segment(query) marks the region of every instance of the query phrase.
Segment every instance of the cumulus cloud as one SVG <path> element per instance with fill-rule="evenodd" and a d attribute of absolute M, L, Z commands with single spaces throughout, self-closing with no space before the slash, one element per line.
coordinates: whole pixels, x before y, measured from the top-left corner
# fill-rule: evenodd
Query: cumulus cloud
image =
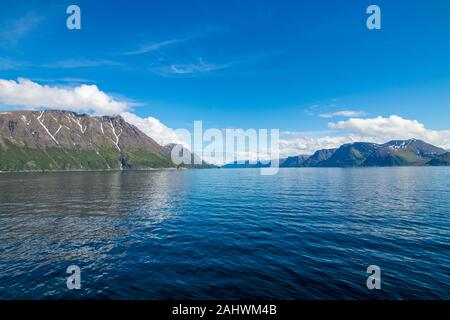
<path fill-rule="evenodd" d="M 334 123 L 329 123 L 328 128 L 359 135 L 378 142 L 395 139 L 406 139 L 415 138 L 424 140 L 428 142 L 447 149 L 450 148 L 450 130 L 440 130 L 442 131 L 428 129 L 421 123 L 416 120 L 405 119 L 396 115 L 392 115 L 388 117 L 380 117 L 363 119 L 361 118 L 352 118 L 348 120 Z"/>
<path fill-rule="evenodd" d="M 157 119 L 152 117 L 142 118 L 130 112 L 131 106 L 129 102 L 116 100 L 110 95 L 102 91 L 95 85 L 86 85 L 84 84 L 72 87 L 67 87 L 42 85 L 27 79 L 9 80 L 0 79 L 0 105 L 22 109 L 38 108 L 51 109 L 58 109 L 89 113 L 96 115 L 121 115 L 125 120 L 134 125 L 161 144 L 174 143 L 184 143 L 183 138 L 172 129 L 163 124 Z"/>
<path fill-rule="evenodd" d="M 359 142 L 363 142 L 384 143 L 391 140 L 399 140 L 415 138 L 420 139 L 437 146 L 446 149 L 450 149 L 450 130 L 434 130 L 426 128 L 424 125 L 416 120 L 405 119 L 396 115 L 392 115 L 388 117 L 381 116 L 374 118 L 352 118 L 344 121 L 332 122 L 328 124 L 330 131 L 325 133 L 321 132 L 314 133 L 292 132 L 282 132 L 280 138 L 280 153 L 281 157 L 303 154 L 308 155 L 320 149 L 325 149 L 336 148 L 346 143 Z"/>
<path fill-rule="evenodd" d="M 167 126 L 157 119 L 153 117 L 142 118 L 131 112 L 131 104 L 123 99 L 117 99 L 102 91 L 95 85 L 88 85 L 84 84 L 70 87 L 42 85 L 27 79 L 9 80 L 0 79 L 0 105 L 22 109 L 38 108 L 51 109 L 61 109 L 88 113 L 96 115 L 120 115 L 127 121 L 135 126 L 162 145 L 169 143 L 180 143 L 189 147 L 190 143 L 182 133 Z M 450 130 L 431 130 L 416 120 L 405 119 L 399 116 L 392 115 L 388 117 L 364 118 L 351 118 L 345 121 L 331 122 L 327 125 L 331 129 L 327 132 L 304 133 L 300 132 L 281 132 L 279 145 L 280 157 L 284 157 L 302 154 L 311 154 L 320 149 L 336 148 L 345 143 L 360 141 L 382 143 L 395 139 L 405 139 L 416 138 L 450 150 Z"/>
<path fill-rule="evenodd" d="M 329 149 L 336 148 L 346 143 L 350 143 L 360 141 L 375 142 L 365 137 L 356 135 L 336 136 L 327 135 L 323 136 L 314 135 L 309 133 L 305 134 L 300 132 L 298 133 L 292 133 L 288 134 L 284 133 L 281 134 L 279 143 L 280 157 L 285 157 L 297 155 L 312 155 L 315 151 L 323 149 Z"/>
<path fill-rule="evenodd" d="M 386 118 L 379 116 L 375 118 L 369 118 L 365 119 L 361 118 L 352 118 L 348 120 L 328 124 L 329 128 L 334 129 L 363 133 L 371 136 L 375 135 L 392 136 L 392 135 L 405 137 L 409 137 L 413 135 L 424 135 L 427 131 L 424 126 L 416 120 L 408 120 L 396 115 L 392 115 Z"/>
<path fill-rule="evenodd" d="M 177 134 L 175 130 L 166 126 L 156 118 L 152 117 L 143 118 L 129 112 L 124 112 L 120 114 L 126 121 L 134 125 L 146 134 L 154 139 L 159 143 L 163 145 L 170 143 L 177 143 L 186 145 L 186 143 L 181 135 Z"/>
<path fill-rule="evenodd" d="M 128 107 L 127 103 L 117 101 L 113 98 L 99 89 L 96 85 L 81 85 L 70 88 L 42 85 L 27 79 L 9 80 L 0 79 L 0 103 L 4 105 L 20 107 L 58 109 L 70 110 L 78 112 L 85 112 L 97 114 L 118 114 L 125 111 Z"/>

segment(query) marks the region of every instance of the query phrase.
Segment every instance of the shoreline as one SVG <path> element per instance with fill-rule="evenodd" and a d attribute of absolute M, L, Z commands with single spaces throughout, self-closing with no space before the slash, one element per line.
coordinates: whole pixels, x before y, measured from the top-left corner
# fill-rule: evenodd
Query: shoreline
<path fill-rule="evenodd" d="M 79 169 L 57 170 L 29 170 L 7 171 L 0 171 L 0 174 L 17 173 L 50 173 L 73 172 L 122 172 L 145 171 L 169 171 L 188 170 L 188 168 L 146 168 L 142 169 L 128 169 L 124 170 L 116 169 Z"/>
<path fill-rule="evenodd" d="M 262 168 L 225 168 L 219 167 L 217 168 L 155 168 L 133 169 L 119 170 L 121 169 L 81 169 L 59 170 L 30 170 L 8 171 L 0 171 L 0 174 L 27 173 L 44 173 L 81 172 L 125 172 L 148 171 L 174 171 L 197 170 L 217 169 L 230 170 L 259 170 Z M 352 167 L 284 167 L 277 168 L 281 170 L 288 169 L 288 170 L 295 169 L 364 169 L 387 168 L 441 168 L 450 167 L 450 166 L 373 166 L 361 167 L 356 166 Z"/>

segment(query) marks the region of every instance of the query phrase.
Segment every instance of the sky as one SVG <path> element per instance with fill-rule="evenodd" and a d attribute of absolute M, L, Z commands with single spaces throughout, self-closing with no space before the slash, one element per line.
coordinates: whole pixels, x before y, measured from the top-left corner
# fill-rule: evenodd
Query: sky
<path fill-rule="evenodd" d="M 334 147 L 342 143 L 360 140 L 379 142 L 400 138 L 419 138 L 450 150 L 450 2 L 446 0 L 419 1 L 415 0 L 348 0 L 270 1 L 266 0 L 188 1 L 176 0 L 152 1 L 12 1 L 0 0 L 0 110 L 40 108 L 49 109 L 61 108 L 95 114 L 120 114 L 161 143 L 167 143 L 177 139 L 172 129 L 181 128 L 192 129 L 194 120 L 202 120 L 204 128 L 280 129 L 282 142 L 282 155 L 309 154 L 319 148 Z M 66 26 L 67 6 L 77 4 L 81 10 L 81 30 L 69 30 Z M 368 30 L 366 8 L 373 3 L 381 8 L 381 30 Z"/>

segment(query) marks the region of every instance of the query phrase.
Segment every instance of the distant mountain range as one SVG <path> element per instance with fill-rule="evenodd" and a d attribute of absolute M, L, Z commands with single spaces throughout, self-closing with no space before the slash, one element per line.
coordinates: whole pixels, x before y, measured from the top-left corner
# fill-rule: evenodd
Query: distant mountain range
<path fill-rule="evenodd" d="M 450 152 L 417 139 L 410 139 L 408 140 L 395 140 L 382 144 L 360 142 L 345 144 L 336 149 L 327 149 L 319 150 L 310 156 L 300 155 L 279 160 L 279 167 L 357 167 L 386 166 L 446 166 L 450 165 Z M 259 162 L 255 164 L 248 161 L 242 163 L 237 162 L 224 165 L 223 168 L 258 168 L 271 166 L 269 164 L 263 164 Z"/>
<path fill-rule="evenodd" d="M 107 116 L 97 117 L 66 111 L 12 111 L 0 113 L 0 171 L 14 171 L 79 170 L 104 170 L 162 168 L 175 168 L 176 166 L 171 160 L 167 150 L 134 126 L 128 123 L 120 116 L 111 117 Z"/>
<path fill-rule="evenodd" d="M 169 144 L 163 147 L 134 126 L 128 123 L 120 116 L 104 116 L 100 117 L 55 110 L 56 111 L 20 111 L 0 112 L 0 171 L 40 171 L 63 170 L 124 170 L 162 168 L 216 168 L 202 160 L 200 164 L 177 165 L 171 161 L 171 154 L 177 144 Z M 450 162 L 450 152 L 419 140 L 411 139 L 409 140 L 396 140 L 383 144 L 361 142 L 345 144 L 338 148 L 318 150 L 314 154 L 294 156 L 278 160 L 280 167 L 336 167 L 377 166 L 448 166 Z M 260 162 L 254 164 L 246 160 L 243 164 L 235 163 L 224 165 L 223 168 L 258 168 L 271 166 Z M 188 153 L 192 162 L 199 157 L 185 148 L 180 147 L 179 156 Z"/>

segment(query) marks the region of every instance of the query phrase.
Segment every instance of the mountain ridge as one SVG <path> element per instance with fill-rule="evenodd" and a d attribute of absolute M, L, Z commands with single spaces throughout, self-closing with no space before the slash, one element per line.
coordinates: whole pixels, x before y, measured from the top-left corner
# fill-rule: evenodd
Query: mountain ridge
<path fill-rule="evenodd" d="M 161 168 L 211 168 L 218 167 L 203 161 L 199 164 L 187 165 L 177 165 L 171 161 L 171 154 L 176 144 L 169 144 L 162 146 L 137 128 L 127 122 L 120 116 L 94 116 L 67 111 L 55 110 L 33 111 L 35 110 L 0 112 L 0 171 L 44 171 L 67 170 L 131 170 Z M 339 148 L 318 150 L 311 155 L 300 155 L 279 159 L 279 167 L 359 167 L 382 166 L 450 166 L 450 152 L 446 150 L 417 139 L 407 140 L 394 140 L 381 144 L 366 142 L 358 142 L 343 144 Z M 226 164 L 221 168 L 259 168 L 268 167 L 271 163 L 266 163 L 245 161 Z M 199 157 L 183 147 L 180 154 L 189 153 L 191 161 Z"/>
<path fill-rule="evenodd" d="M 163 147 L 136 127 L 128 123 L 120 116 L 92 116 L 69 111 L 53 110 L 33 111 L 9 111 L 0 113 L 0 171 L 42 171 L 65 170 L 126 170 L 176 167 L 166 153 Z"/>
<path fill-rule="evenodd" d="M 394 140 L 381 144 L 366 142 L 358 142 L 343 144 L 339 148 L 318 150 L 306 159 L 302 156 L 303 161 L 294 167 L 363 167 L 412 166 L 446 166 L 450 164 L 450 153 L 446 150 L 414 138 L 406 140 Z M 258 168 L 262 167 L 257 164 L 253 164 L 247 161 L 237 161 L 233 163 L 225 164 L 222 168 Z M 280 159 L 280 167 L 293 167 L 284 165 L 284 159 Z M 265 165 L 270 167 L 270 163 Z"/>

